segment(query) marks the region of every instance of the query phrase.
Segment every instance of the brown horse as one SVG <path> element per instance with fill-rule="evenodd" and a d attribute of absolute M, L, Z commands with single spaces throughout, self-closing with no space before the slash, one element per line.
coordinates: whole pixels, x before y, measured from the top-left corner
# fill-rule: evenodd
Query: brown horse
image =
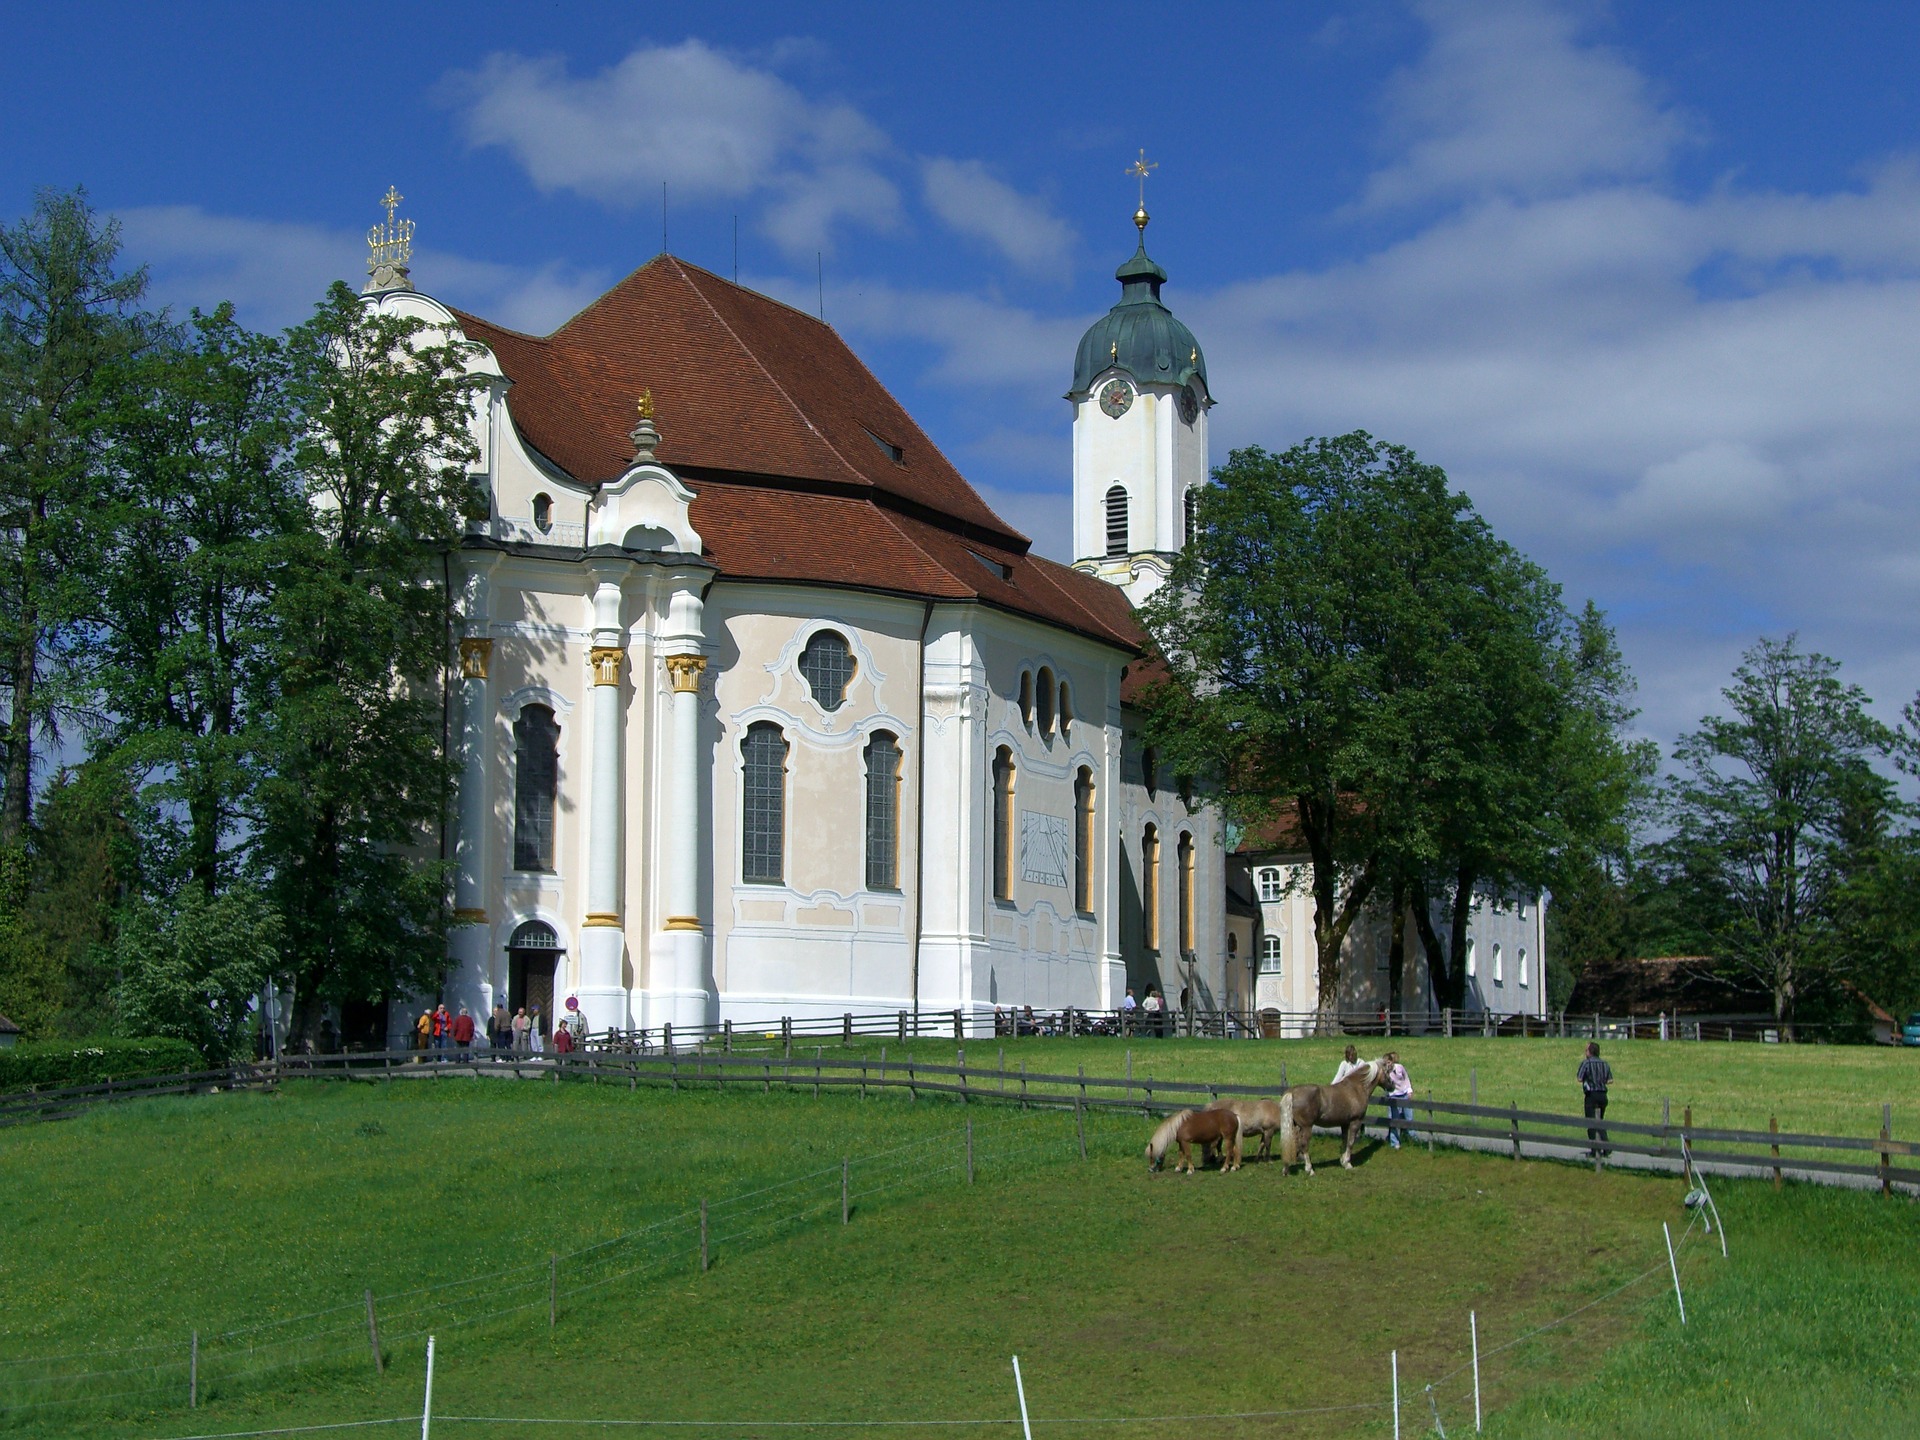
<path fill-rule="evenodd" d="M 1302 1160 L 1306 1176 L 1314 1174 L 1308 1151 L 1314 1125 L 1341 1129 L 1344 1143 L 1340 1161 L 1343 1168 L 1351 1168 L 1351 1155 L 1365 1118 L 1369 1096 L 1374 1087 L 1384 1086 L 1388 1062 L 1384 1059 L 1367 1062 L 1335 1085 L 1308 1084 L 1291 1088 L 1281 1097 L 1281 1155 L 1284 1175 L 1296 1158 Z"/>
<path fill-rule="evenodd" d="M 1203 1165 L 1208 1154 L 1219 1146 L 1221 1173 L 1241 1167 L 1240 1120 L 1228 1110 L 1189 1110 L 1177 1111 L 1158 1127 L 1145 1150 L 1151 1171 L 1159 1169 L 1168 1149 L 1177 1144 L 1180 1158 L 1173 1169 L 1191 1174 L 1195 1172 L 1189 1146 L 1199 1145 Z"/>
<path fill-rule="evenodd" d="M 1208 1110 L 1231 1110 L 1241 1122 L 1241 1138 L 1249 1138 L 1257 1134 L 1261 1137 L 1259 1157 L 1263 1159 L 1270 1158 L 1272 1142 L 1282 1123 L 1281 1105 L 1277 1100 L 1263 1098 L 1223 1098 L 1208 1105 Z"/>

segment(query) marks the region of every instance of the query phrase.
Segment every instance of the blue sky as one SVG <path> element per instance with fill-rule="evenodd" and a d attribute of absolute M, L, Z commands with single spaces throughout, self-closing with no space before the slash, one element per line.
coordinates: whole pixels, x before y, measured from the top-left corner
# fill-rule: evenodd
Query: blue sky
<path fill-rule="evenodd" d="M 979 487 L 1048 554 L 1068 544 L 1068 384 L 1074 340 L 1116 295 L 1111 270 L 1131 249 L 1133 188 L 1120 172 L 1141 146 L 1153 157 L 1151 251 L 1173 276 L 1165 296 L 1208 348 L 1215 452 L 1365 427 L 1443 465 L 1503 534 L 1612 613 L 1641 682 L 1647 732 L 1666 739 L 1710 708 L 1740 650 L 1758 634 L 1792 631 L 1840 658 L 1891 715 L 1920 683 L 1920 107 L 1912 81 L 1920 8 L 1908 5 L 1358 3 L 1096 9 L 1038 5 L 623 5 L 39 6 L 11 16 L 0 62 L 0 215 L 23 214 L 37 185 L 80 185 L 124 222 L 129 258 L 151 264 L 156 296 L 179 307 L 232 297 L 255 325 L 291 323 L 335 275 L 358 279 L 376 199 L 392 182 L 418 226 L 415 283 L 447 300 L 540 332 L 661 248 L 661 181 L 672 250 L 709 267 L 743 281 L 811 307 L 822 257 L 826 313 Z"/>

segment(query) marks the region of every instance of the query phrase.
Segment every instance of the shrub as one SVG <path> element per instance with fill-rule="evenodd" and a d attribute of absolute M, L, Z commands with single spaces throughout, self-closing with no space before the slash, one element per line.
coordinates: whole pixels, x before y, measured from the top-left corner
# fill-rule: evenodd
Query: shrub
<path fill-rule="evenodd" d="M 174 1038 L 150 1037 L 146 1038 L 105 1038 L 84 1042 L 26 1042 L 0 1052 L 0 1093 L 30 1089 L 53 1089 L 158 1074 L 204 1069 L 206 1062 L 192 1045 Z"/>

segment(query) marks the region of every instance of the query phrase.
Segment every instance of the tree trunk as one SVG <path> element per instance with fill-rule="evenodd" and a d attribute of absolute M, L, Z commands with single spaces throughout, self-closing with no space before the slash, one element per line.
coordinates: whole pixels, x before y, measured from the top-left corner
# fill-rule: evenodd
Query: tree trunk
<path fill-rule="evenodd" d="M 1466 964 L 1469 941 L 1469 929 L 1475 889 L 1478 877 L 1474 867 L 1463 864 L 1456 873 L 1454 894 L 1452 898 L 1449 971 L 1453 989 L 1449 1002 L 1455 1008 L 1465 1008 Z"/>
<path fill-rule="evenodd" d="M 1411 905 L 1416 932 L 1428 963 L 1430 986 L 1435 1002 L 1444 1007 L 1459 1008 L 1459 1001 L 1454 992 L 1454 973 L 1448 963 L 1446 948 L 1432 923 L 1431 912 L 1431 898 L 1423 881 L 1415 880 L 1409 885 Z"/>
<path fill-rule="evenodd" d="M 1391 904 L 1392 908 L 1389 972 L 1389 991 L 1387 1008 L 1392 1015 L 1404 1010 L 1404 970 L 1406 958 L 1406 932 L 1407 886 L 1403 879 L 1396 878 L 1392 886 Z"/>
<path fill-rule="evenodd" d="M 31 818 L 31 790 L 33 766 L 33 691 L 38 659 L 38 627 L 30 611 L 20 619 L 24 631 L 15 649 L 11 715 L 6 744 L 5 794 L 0 801 L 0 844 L 10 847 L 24 842 Z"/>

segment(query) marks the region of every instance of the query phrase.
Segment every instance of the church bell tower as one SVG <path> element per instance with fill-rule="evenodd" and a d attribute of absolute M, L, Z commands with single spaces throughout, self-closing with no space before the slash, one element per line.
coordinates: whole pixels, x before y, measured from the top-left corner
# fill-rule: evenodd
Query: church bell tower
<path fill-rule="evenodd" d="M 1078 347 L 1072 388 L 1065 397 L 1074 405 L 1073 464 L 1075 566 L 1120 586 L 1136 605 L 1157 589 L 1186 541 L 1195 491 L 1208 477 L 1207 416 L 1212 403 L 1203 356 L 1192 333 L 1159 298 L 1168 275 L 1145 251 L 1144 180 L 1151 165 L 1142 157 L 1128 172 L 1141 178 L 1143 196 L 1133 219 L 1140 234 L 1137 251 L 1115 271 L 1123 289 L 1118 303 L 1085 333 Z"/>

